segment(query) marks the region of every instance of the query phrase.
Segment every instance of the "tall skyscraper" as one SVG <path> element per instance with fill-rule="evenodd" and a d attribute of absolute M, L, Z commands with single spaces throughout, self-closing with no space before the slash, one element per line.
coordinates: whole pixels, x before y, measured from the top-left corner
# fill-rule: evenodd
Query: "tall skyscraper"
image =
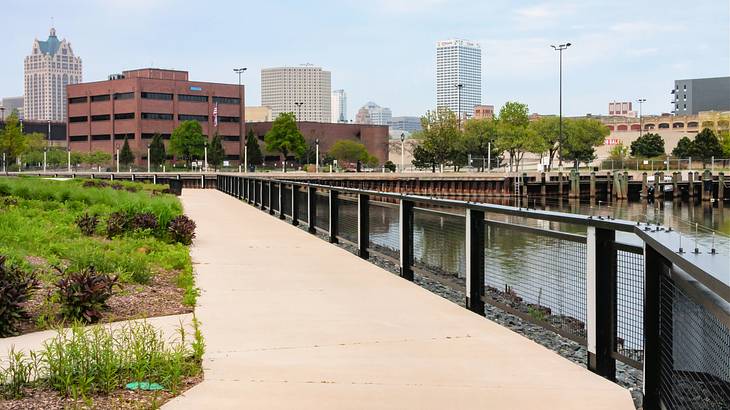
<path fill-rule="evenodd" d="M 343 89 L 332 90 L 331 100 L 332 118 L 332 123 L 343 123 L 347 122 L 347 95 Z"/>
<path fill-rule="evenodd" d="M 392 119 L 392 113 L 390 108 L 380 106 L 373 102 L 369 102 L 359 109 L 356 117 L 355 122 L 359 124 L 388 125 Z"/>
<path fill-rule="evenodd" d="M 460 106 L 462 118 L 474 115 L 474 106 L 481 104 L 481 48 L 478 43 L 466 40 L 453 39 L 437 42 L 436 59 L 437 107 L 445 107 L 457 114 Z M 459 105 L 459 93 L 461 102 Z"/>
<path fill-rule="evenodd" d="M 261 69 L 261 105 L 271 107 L 273 119 L 283 112 L 293 112 L 299 121 L 331 122 L 331 73 L 311 65 L 304 65 L 295 67 L 282 67 Z"/>
<path fill-rule="evenodd" d="M 55 29 L 51 27 L 49 36 L 46 41 L 34 40 L 31 55 L 25 57 L 24 66 L 24 117 L 28 120 L 43 120 L 66 121 L 66 85 L 82 82 L 82 59 L 74 55 L 71 45 L 66 39 L 59 41 Z"/>

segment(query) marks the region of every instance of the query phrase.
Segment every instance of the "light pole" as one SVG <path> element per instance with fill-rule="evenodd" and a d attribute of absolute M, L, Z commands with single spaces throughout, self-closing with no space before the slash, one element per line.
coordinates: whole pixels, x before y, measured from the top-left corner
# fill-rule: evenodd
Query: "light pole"
<path fill-rule="evenodd" d="M 208 144 L 207 140 L 204 144 L 204 172 L 207 172 L 208 170 L 208 163 L 207 154 Z"/>
<path fill-rule="evenodd" d="M 147 144 L 147 172 L 150 173 L 151 171 L 151 158 L 150 156 L 151 152 L 151 148 L 150 144 Z"/>
<path fill-rule="evenodd" d="M 4 116 L 5 108 L 6 107 L 0 107 L 0 113 L 2 116 L 2 120 L 4 123 L 5 119 Z"/>
<path fill-rule="evenodd" d="M 46 147 L 44 147 L 43 152 L 43 173 L 45 174 L 47 170 L 47 152 L 48 148 Z"/>
<path fill-rule="evenodd" d="M 6 153 L 4 152 L 3 151 L 2 155 L 3 173 L 6 173 Z"/>
<path fill-rule="evenodd" d="M 119 147 L 117 144 L 116 149 L 116 172 L 119 173 L 120 171 L 120 156 Z"/>
<path fill-rule="evenodd" d="M 643 133 L 643 103 L 647 101 L 645 100 L 647 99 L 641 98 L 636 101 L 639 103 L 640 111 L 639 115 L 640 117 L 640 133 L 639 137 L 641 137 Z"/>
<path fill-rule="evenodd" d="M 71 148 L 69 147 L 67 147 L 67 159 L 68 171 L 70 174 L 71 170 Z"/>
<path fill-rule="evenodd" d="M 559 169 L 562 170 L 563 159 L 562 156 L 563 134 L 562 113 L 562 52 L 570 46 L 571 46 L 571 43 L 565 43 L 557 46 L 551 45 L 554 50 L 559 52 L 559 153 L 558 151 L 559 159 Z"/>
<path fill-rule="evenodd" d="M 244 172 L 247 172 L 247 135 L 245 138 L 243 135 L 244 125 L 244 121 L 240 120 L 239 123 L 239 138 L 244 138 L 244 168 L 245 168 Z M 243 98 L 243 94 L 241 90 L 241 76 L 247 69 L 245 66 L 240 68 L 234 68 L 233 71 L 238 74 L 238 79 L 239 93 Z M 244 101 L 242 97 L 239 101 L 239 106 Z"/>
<path fill-rule="evenodd" d="M 318 173 L 319 173 L 319 138 L 315 139 L 316 151 L 316 161 L 315 172 Z"/>
<path fill-rule="evenodd" d="M 400 137 L 401 141 L 401 168 L 400 172 L 402 173 L 404 170 L 404 154 L 405 148 L 404 150 L 405 133 L 402 133 Z"/>
<path fill-rule="evenodd" d="M 300 118 L 301 116 L 301 107 L 302 107 L 304 103 L 302 102 L 296 102 L 294 103 L 297 107 L 297 119 L 296 117 L 297 122 L 302 120 Z"/>
<path fill-rule="evenodd" d="M 48 123 L 48 131 L 47 140 L 47 144 L 50 144 L 51 138 L 51 121 L 49 118 Z"/>
<path fill-rule="evenodd" d="M 457 93 L 458 101 L 457 105 L 458 109 L 458 124 L 460 130 L 461 128 L 461 119 L 462 115 L 461 108 L 461 91 L 463 87 L 463 84 L 459 83 L 460 84 L 454 84 L 457 89 Z"/>

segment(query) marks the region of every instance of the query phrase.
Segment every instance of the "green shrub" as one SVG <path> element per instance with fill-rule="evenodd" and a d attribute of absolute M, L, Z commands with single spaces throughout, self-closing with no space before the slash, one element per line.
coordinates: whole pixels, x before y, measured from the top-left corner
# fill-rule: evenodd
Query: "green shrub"
<path fill-rule="evenodd" d="M 33 293 L 38 287 L 38 282 L 34 275 L 27 274 L 14 266 L 8 266 L 5 264 L 6 256 L 0 256 L 0 337 L 5 337 L 15 335 L 17 331 L 17 324 L 23 320 L 28 319 L 28 315 L 24 308 L 25 303 L 29 300 Z"/>
<path fill-rule="evenodd" d="M 107 218 L 107 238 L 111 239 L 116 236 L 124 234 L 130 228 L 131 222 L 129 216 L 124 212 L 112 212 Z"/>
<path fill-rule="evenodd" d="M 111 277 L 110 275 L 97 273 L 93 266 L 82 271 L 66 274 L 62 273 L 63 277 L 56 283 L 58 299 L 61 305 L 61 313 L 67 319 L 83 321 L 87 323 L 94 323 L 102 318 L 102 311 L 108 308 L 106 302 L 114 294 L 114 288 L 119 286 L 117 276 Z"/>
<path fill-rule="evenodd" d="M 76 224 L 84 235 L 91 236 L 95 233 L 98 223 L 98 215 L 90 215 L 86 213 L 76 218 Z"/>
<path fill-rule="evenodd" d="M 168 226 L 168 230 L 170 233 L 173 240 L 186 245 L 190 245 L 195 235 L 196 223 L 184 215 L 179 215 L 172 220 Z"/>

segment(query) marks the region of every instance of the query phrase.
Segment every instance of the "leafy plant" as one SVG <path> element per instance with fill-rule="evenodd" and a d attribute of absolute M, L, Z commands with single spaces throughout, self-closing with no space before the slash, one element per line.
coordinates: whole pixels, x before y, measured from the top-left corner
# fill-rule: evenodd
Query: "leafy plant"
<path fill-rule="evenodd" d="M 75 219 L 76 224 L 84 235 L 91 236 L 95 233 L 99 220 L 97 215 L 89 215 L 88 213 L 84 213 Z"/>
<path fill-rule="evenodd" d="M 79 320 L 89 323 L 94 323 L 101 319 L 103 310 L 107 309 L 107 301 L 114 293 L 114 288 L 119 287 L 117 275 L 113 277 L 107 274 L 97 273 L 93 266 L 79 272 L 66 274 L 59 270 L 63 276 L 56 284 L 58 298 L 61 305 L 61 313 L 66 319 Z"/>
<path fill-rule="evenodd" d="M 186 245 L 190 245 L 195 235 L 196 223 L 185 215 L 179 215 L 170 222 L 168 229 L 174 241 L 179 242 Z"/>
<path fill-rule="evenodd" d="M 124 212 L 118 211 L 110 214 L 107 219 L 107 237 L 110 239 L 114 237 L 122 234 L 129 229 L 130 221 L 130 217 Z"/>
<path fill-rule="evenodd" d="M 153 230 L 158 227 L 158 221 L 156 215 L 150 212 L 142 212 L 144 213 L 139 213 L 134 216 L 132 223 L 135 229 L 148 229 Z"/>
<path fill-rule="evenodd" d="M 25 308 L 25 304 L 40 285 L 34 275 L 26 273 L 14 266 L 6 266 L 6 256 L 0 255 L 0 337 L 14 336 L 17 332 L 17 324 L 21 321 L 29 318 Z"/>

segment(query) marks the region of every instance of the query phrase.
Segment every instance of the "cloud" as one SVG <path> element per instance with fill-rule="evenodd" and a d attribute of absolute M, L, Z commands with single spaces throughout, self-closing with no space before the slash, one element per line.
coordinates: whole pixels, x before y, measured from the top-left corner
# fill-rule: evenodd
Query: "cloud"
<path fill-rule="evenodd" d="M 682 24 L 674 24 L 676 23 L 669 24 L 665 22 L 659 23 L 648 21 L 625 21 L 613 24 L 609 28 L 610 31 L 631 35 L 641 35 L 674 32 L 682 31 L 686 29 Z"/>
<path fill-rule="evenodd" d="M 565 16 L 572 14 L 576 11 L 576 7 L 573 3 L 565 2 L 559 3 L 542 3 L 516 9 L 514 13 L 514 20 L 518 27 L 523 30 L 530 29 L 538 29 L 547 27 L 556 24 Z"/>
<path fill-rule="evenodd" d="M 375 4 L 374 8 L 387 13 L 399 14 L 425 12 L 428 12 L 447 4 L 447 0 L 375 0 L 374 3 Z"/>

